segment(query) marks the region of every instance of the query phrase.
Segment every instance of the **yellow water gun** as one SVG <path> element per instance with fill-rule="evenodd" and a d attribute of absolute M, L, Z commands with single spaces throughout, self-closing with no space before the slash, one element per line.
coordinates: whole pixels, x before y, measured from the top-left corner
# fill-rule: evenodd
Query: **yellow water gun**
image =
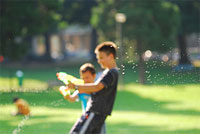
<path fill-rule="evenodd" d="M 56 74 L 56 75 L 58 79 L 59 80 L 60 80 L 65 84 L 67 85 L 69 82 L 70 81 L 75 84 L 84 84 L 84 81 L 81 79 L 79 79 L 75 77 L 64 72 L 59 72 L 57 73 Z M 70 89 L 66 86 L 60 86 L 59 90 L 60 92 L 63 96 L 70 95 Z"/>
<path fill-rule="evenodd" d="M 60 80 L 63 82 L 65 82 L 63 83 L 67 85 L 69 82 L 70 81 L 75 84 L 80 84 L 78 85 L 84 84 L 84 81 L 81 79 L 79 79 L 75 77 L 64 72 L 60 72 L 56 73 L 56 75 L 59 81 Z"/>

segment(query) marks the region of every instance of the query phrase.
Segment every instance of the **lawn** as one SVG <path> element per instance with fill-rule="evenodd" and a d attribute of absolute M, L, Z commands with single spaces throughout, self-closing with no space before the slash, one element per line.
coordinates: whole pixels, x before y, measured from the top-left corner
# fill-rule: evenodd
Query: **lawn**
<path fill-rule="evenodd" d="M 156 63 L 151 64 L 147 64 L 146 72 L 147 78 L 147 85 L 142 85 L 138 84 L 137 73 L 137 66 L 134 64 L 125 66 L 123 77 L 124 77 L 124 86 L 120 85 L 118 91 L 113 113 L 107 118 L 106 125 L 108 134 L 189 134 L 200 134 L 200 128 L 200 80 L 199 69 L 197 68 L 192 71 L 184 71 L 179 72 L 175 71 L 170 67 L 162 64 L 151 66 Z M 78 67 L 72 67 L 74 68 L 56 69 L 36 69 L 28 70 L 24 69 L 25 74 L 25 92 L 22 92 L 10 90 L 3 90 L 2 86 L 7 88 L 12 87 L 17 88 L 17 80 L 14 76 L 16 69 L 2 68 L 0 76 L 0 134 L 53 134 L 57 133 L 62 134 L 66 134 L 76 120 L 81 114 L 81 106 L 80 102 L 75 103 L 71 103 L 64 100 L 58 91 L 54 89 L 44 90 L 48 80 L 56 80 L 55 73 L 59 71 L 64 71 L 69 73 L 78 77 Z M 28 101 L 33 115 L 28 118 L 21 116 L 11 116 L 10 113 L 16 110 L 14 105 L 12 103 L 12 99 L 14 96 L 18 96 Z M 45 86 L 42 88 L 37 88 L 38 85 Z M 9 73 L 13 75 L 8 76 Z M 30 90 L 26 90 L 26 89 L 30 88 Z"/>
<path fill-rule="evenodd" d="M 200 90 L 200 84 L 179 85 L 171 86 L 165 86 L 161 85 L 159 86 L 149 85 L 127 84 L 123 90 L 118 91 L 117 97 L 113 113 L 106 121 L 107 131 L 108 134 L 131 134 L 133 133 L 142 134 L 200 134 L 200 96 L 199 98 Z M 64 100 L 58 91 L 43 91 L 41 92 L 5 92 L 0 94 L 0 134 L 8 134 L 16 132 L 20 134 L 53 134 L 58 133 L 63 134 L 69 131 L 74 122 L 81 114 L 80 103 L 70 103 Z M 15 117 L 9 114 L 15 110 L 15 106 L 11 103 L 12 97 L 16 95 L 25 99 L 31 104 L 32 116 L 28 119 L 21 116 Z"/>

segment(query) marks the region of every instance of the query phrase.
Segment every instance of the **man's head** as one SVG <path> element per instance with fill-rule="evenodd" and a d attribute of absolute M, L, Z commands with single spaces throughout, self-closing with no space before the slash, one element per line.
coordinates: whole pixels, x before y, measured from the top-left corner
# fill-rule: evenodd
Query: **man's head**
<path fill-rule="evenodd" d="M 108 41 L 106 42 L 104 42 L 98 45 L 95 50 L 96 56 L 98 60 L 98 62 L 102 67 L 103 68 L 107 68 L 112 61 L 115 61 L 116 55 L 116 51 L 117 47 L 116 47 L 115 43 Z"/>
<path fill-rule="evenodd" d="M 83 64 L 80 68 L 80 76 L 82 80 L 83 78 L 84 83 L 93 83 L 95 81 L 96 75 L 95 69 L 93 65 L 90 63 L 87 63 Z"/>

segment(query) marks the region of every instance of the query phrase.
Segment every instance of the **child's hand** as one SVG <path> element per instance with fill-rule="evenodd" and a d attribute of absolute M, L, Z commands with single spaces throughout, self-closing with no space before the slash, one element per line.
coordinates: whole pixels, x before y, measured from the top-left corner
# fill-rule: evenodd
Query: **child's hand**
<path fill-rule="evenodd" d="M 70 89 L 69 91 L 68 87 L 64 86 L 60 86 L 59 90 L 62 95 L 65 96 L 70 95 Z"/>

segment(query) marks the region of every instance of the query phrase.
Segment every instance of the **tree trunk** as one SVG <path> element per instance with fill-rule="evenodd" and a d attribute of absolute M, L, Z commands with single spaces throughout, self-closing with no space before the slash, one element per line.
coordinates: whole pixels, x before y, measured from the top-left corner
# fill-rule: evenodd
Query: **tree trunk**
<path fill-rule="evenodd" d="M 178 42 L 180 53 L 179 65 L 180 64 L 191 64 L 190 60 L 189 60 L 187 51 L 186 36 L 183 34 L 182 34 L 178 36 Z"/>
<path fill-rule="evenodd" d="M 50 62 L 52 60 L 51 57 L 50 43 L 50 35 L 47 33 L 45 33 L 44 37 L 45 35 L 45 45 L 46 51 L 44 56 L 45 60 L 45 61 Z"/>
<path fill-rule="evenodd" d="M 60 44 L 61 46 L 61 52 L 63 56 L 64 54 L 64 58 L 66 55 L 66 50 L 65 45 L 66 43 L 63 37 L 63 33 L 59 33 Z"/>
<path fill-rule="evenodd" d="M 97 45 L 98 37 L 97 32 L 95 28 L 92 28 L 91 37 L 91 48 L 90 52 L 92 56 L 92 59 L 96 59 L 96 55 L 95 55 L 94 51 Z"/>
<path fill-rule="evenodd" d="M 141 41 L 138 40 L 137 43 L 137 47 L 139 58 L 138 67 L 139 71 L 138 69 L 139 75 L 139 83 L 144 84 L 146 83 L 145 70 L 144 61 L 143 57 L 142 53 L 143 55 L 143 50 Z"/>

